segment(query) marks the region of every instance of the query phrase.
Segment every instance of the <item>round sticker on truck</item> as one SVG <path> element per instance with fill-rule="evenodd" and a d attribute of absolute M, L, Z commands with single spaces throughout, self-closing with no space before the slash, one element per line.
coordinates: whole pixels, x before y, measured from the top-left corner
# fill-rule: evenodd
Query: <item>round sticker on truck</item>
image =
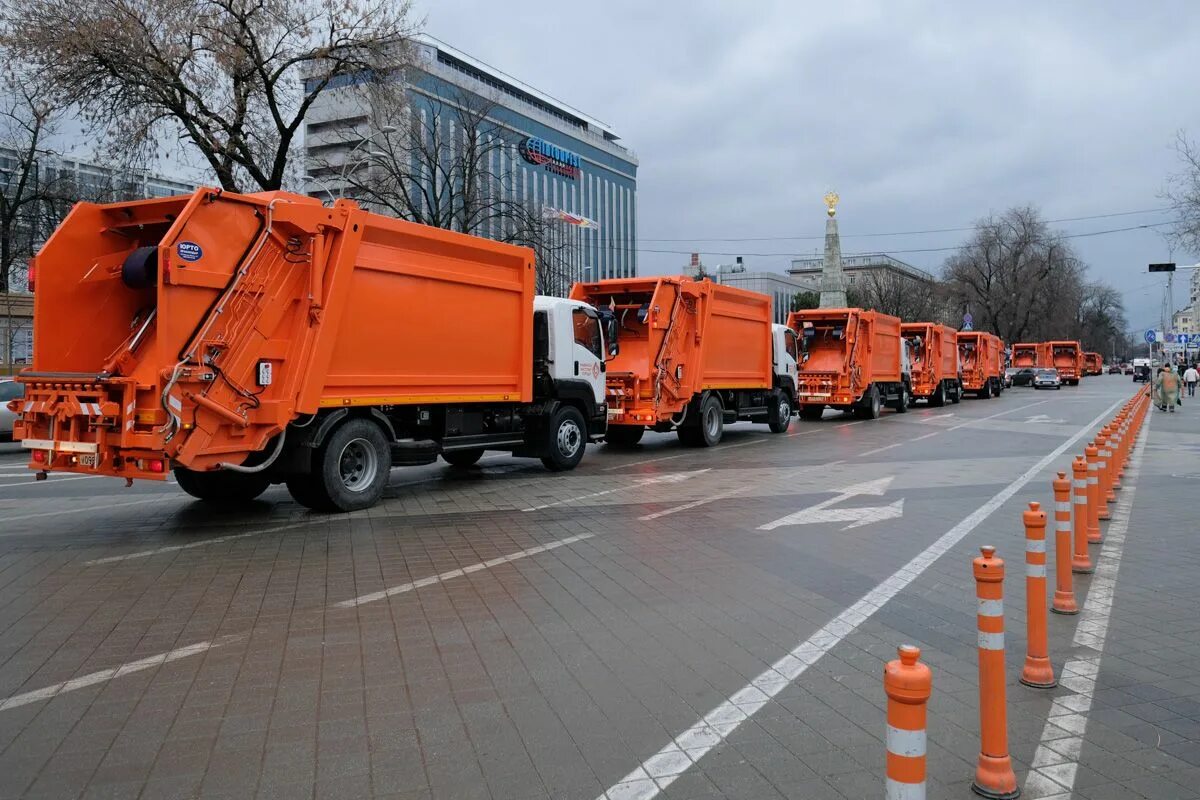
<path fill-rule="evenodd" d="M 202 248 L 197 243 L 187 241 L 177 243 L 177 254 L 183 261 L 190 262 L 196 262 L 202 257 L 203 253 Z"/>

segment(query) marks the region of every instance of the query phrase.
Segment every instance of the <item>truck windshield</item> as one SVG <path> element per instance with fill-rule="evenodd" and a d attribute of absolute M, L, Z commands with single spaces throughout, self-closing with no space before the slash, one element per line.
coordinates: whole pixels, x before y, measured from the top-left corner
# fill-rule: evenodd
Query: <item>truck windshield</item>
<path fill-rule="evenodd" d="M 586 348 L 598 358 L 604 360 L 600 322 L 598 318 L 587 314 L 584 310 L 576 308 L 573 312 L 573 329 L 575 342 Z"/>

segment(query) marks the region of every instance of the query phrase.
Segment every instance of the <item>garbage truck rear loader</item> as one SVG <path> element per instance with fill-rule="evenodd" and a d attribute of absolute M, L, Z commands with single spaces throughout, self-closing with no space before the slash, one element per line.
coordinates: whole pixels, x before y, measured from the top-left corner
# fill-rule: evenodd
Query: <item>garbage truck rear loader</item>
<path fill-rule="evenodd" d="M 902 414 L 908 410 L 912 397 L 911 370 L 907 347 L 901 335 L 901 322 L 899 318 L 869 310 L 851 308 L 847 309 L 807 309 L 789 314 L 788 324 L 798 335 L 801 348 L 797 382 L 801 419 L 819 420 L 827 406 L 842 411 L 853 411 L 862 419 L 876 419 L 886 404 Z"/>
<path fill-rule="evenodd" d="M 282 192 L 243 195 L 202 188 L 193 195 L 104 205 L 78 204 L 36 257 L 34 364 L 20 376 L 26 390 L 16 430 L 36 470 L 162 480 L 172 469 L 184 491 L 210 501 L 238 501 L 256 497 L 272 483 L 285 482 L 297 501 L 314 509 L 343 511 L 369 507 L 381 497 L 392 464 L 473 463 L 488 448 L 541 459 L 551 470 L 571 469 L 605 429 L 604 370 L 609 344 L 600 314 L 584 302 L 534 296 L 533 251 L 380 216 L 341 199 L 328 209 L 315 199 Z"/>
<path fill-rule="evenodd" d="M 964 389 L 983 399 L 1001 395 L 1004 388 L 1004 349 L 1003 342 L 993 334 L 981 331 L 964 331 L 958 333 L 958 339 L 963 378 Z"/>
<path fill-rule="evenodd" d="M 575 284 L 570 296 L 610 314 L 620 342 L 618 354 L 609 361 L 607 375 L 608 443 L 629 447 L 639 442 L 646 430 L 676 431 L 684 445 L 711 446 L 721 441 L 724 425 L 741 420 L 768 424 L 773 433 L 788 430 L 795 405 L 795 339 L 772 326 L 771 298 L 764 294 L 678 276 L 603 280 Z"/>
<path fill-rule="evenodd" d="M 901 324 L 902 335 L 909 344 L 913 398 L 925 400 L 932 406 L 944 406 L 947 402 L 958 403 L 963 396 L 958 344 L 958 333 L 954 328 L 936 323 L 918 322 Z"/>

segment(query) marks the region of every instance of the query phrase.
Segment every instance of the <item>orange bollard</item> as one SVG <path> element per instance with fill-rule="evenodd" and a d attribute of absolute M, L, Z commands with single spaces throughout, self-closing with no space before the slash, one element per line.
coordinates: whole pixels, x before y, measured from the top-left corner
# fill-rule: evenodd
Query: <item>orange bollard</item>
<path fill-rule="evenodd" d="M 1099 448 L 1093 443 L 1085 446 L 1085 457 L 1088 472 L 1087 483 L 1087 497 L 1088 501 L 1087 520 L 1087 542 L 1092 543 L 1098 543 L 1102 541 L 1099 525 Z"/>
<path fill-rule="evenodd" d="M 1072 568 L 1073 564 L 1070 497 L 1071 485 L 1064 472 L 1058 472 L 1057 477 L 1052 483 L 1055 501 L 1055 524 L 1056 586 L 1051 609 L 1056 613 L 1070 615 L 1078 613 L 1078 607 L 1073 591 Z"/>
<path fill-rule="evenodd" d="M 1126 422 L 1126 413 L 1124 409 L 1119 413 L 1114 426 L 1114 432 L 1115 442 L 1110 442 L 1113 453 L 1112 462 L 1110 466 L 1111 482 L 1111 488 L 1114 492 L 1122 489 L 1121 478 L 1123 477 L 1125 428 Z"/>
<path fill-rule="evenodd" d="M 1074 510 L 1074 554 L 1071 567 L 1073 573 L 1092 573 L 1094 569 L 1088 551 L 1088 532 L 1087 465 L 1083 457 L 1076 457 L 1072 463 Z"/>
<path fill-rule="evenodd" d="M 1108 445 L 1108 427 L 1104 426 L 1101 430 L 1094 441 L 1097 451 L 1097 514 L 1098 520 L 1111 520 L 1111 513 L 1108 506 L 1109 478 L 1109 472 L 1108 455 L 1110 451 Z"/>
<path fill-rule="evenodd" d="M 1046 594 L 1047 582 L 1046 559 L 1046 517 L 1038 502 L 1029 502 L 1029 509 L 1023 513 L 1026 549 L 1027 654 L 1019 681 L 1023 684 L 1036 688 L 1051 688 L 1058 685 L 1048 653 L 1047 612 Z"/>
<path fill-rule="evenodd" d="M 929 666 L 918 662 L 920 650 L 911 644 L 898 647 L 899 659 L 887 662 L 884 672 L 884 688 L 887 695 L 886 766 L 886 797 L 922 800 L 926 797 L 926 735 L 927 703 L 931 695 L 932 675 Z"/>
<path fill-rule="evenodd" d="M 1114 487 L 1117 469 L 1116 462 L 1117 455 L 1116 450 L 1118 438 L 1117 424 L 1115 421 L 1107 426 L 1105 449 L 1106 453 L 1101 453 L 1106 465 L 1103 479 L 1104 483 L 1105 499 L 1107 503 L 1115 503 L 1117 499 L 1114 492 Z"/>
<path fill-rule="evenodd" d="M 980 556 L 973 560 L 973 569 L 977 587 L 977 610 L 981 739 L 981 749 L 972 788 L 979 795 L 989 798 L 1017 798 L 1020 793 L 1008 751 L 1004 641 L 1003 597 L 1004 562 L 995 556 L 995 547 L 983 545 Z"/>

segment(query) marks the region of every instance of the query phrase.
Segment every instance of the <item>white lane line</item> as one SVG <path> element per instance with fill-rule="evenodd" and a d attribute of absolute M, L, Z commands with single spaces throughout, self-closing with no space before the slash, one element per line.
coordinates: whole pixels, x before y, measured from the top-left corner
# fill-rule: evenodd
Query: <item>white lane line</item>
<path fill-rule="evenodd" d="M 67 477 L 49 477 L 40 481 L 36 480 L 31 473 L 28 480 L 14 483 L 0 484 L 0 488 L 21 487 L 29 487 L 42 486 L 77 480 L 103 478 L 111 478 L 114 476 L 102 475 L 79 475 Z M 13 477 L 17 476 L 0 476 L 4 478 Z"/>
<path fill-rule="evenodd" d="M 911 442 L 915 442 L 930 438 L 938 435 L 942 432 L 936 431 L 908 440 Z"/>
<path fill-rule="evenodd" d="M 806 671 L 813 664 L 866 621 L 952 547 L 957 544 L 1023 487 L 1109 415 L 1124 401 L 1119 400 L 1064 442 L 872 590 L 765 670 L 752 682 L 723 702 L 608 789 L 598 800 L 648 800 L 655 797 Z"/>
<path fill-rule="evenodd" d="M 163 498 L 154 498 L 152 499 L 140 500 L 102 505 L 90 505 L 79 508 L 33 513 L 5 518 L 5 523 L 58 515 L 90 512 L 153 503 L 163 503 Z"/>
<path fill-rule="evenodd" d="M 523 512 L 533 512 L 560 505 L 608 495 L 616 492 L 629 490 L 660 483 L 674 483 L 681 482 L 697 475 L 708 472 L 712 468 L 706 468 L 695 471 L 678 473 L 669 473 L 644 479 L 627 486 L 621 486 L 606 490 L 586 494 L 575 497 L 523 509 Z"/>
<path fill-rule="evenodd" d="M 452 579 L 539 554 L 551 551 L 561 547 L 592 538 L 595 534 L 588 533 L 569 537 L 546 544 L 533 547 L 500 557 L 393 587 L 363 595 L 333 604 L 335 608 L 351 608 L 447 581 Z"/>
<path fill-rule="evenodd" d="M 612 471 L 629 467 L 669 460 L 681 458 L 689 453 L 678 453 L 678 454 L 624 463 L 609 467 L 605 467 L 602 471 Z"/>
<path fill-rule="evenodd" d="M 83 563 L 82 566 L 89 567 L 149 557 L 161 554 L 208 546 L 215 544 L 294 529 L 300 527 L 314 524 L 326 518 L 322 518 L 306 520 L 300 522 L 242 533 L 211 538 L 186 544 L 160 547 L 126 554 L 95 559 Z"/>
<path fill-rule="evenodd" d="M 1044 400 L 1005 410 L 985 417 L 968 419 L 956 425 L 949 427 L 947 430 L 952 432 L 964 427 L 977 423 L 987 421 L 1002 416 L 1049 402 L 1049 400 Z"/>
<path fill-rule="evenodd" d="M 650 521 L 694 508 L 713 502 L 730 498 L 750 488 L 756 488 L 752 485 L 745 484 L 734 489 L 701 499 L 689 502 L 639 517 L 638 521 Z M 783 475 L 780 479 L 785 482 L 809 471 L 825 469 L 842 464 L 844 459 L 817 465 L 807 465 Z"/>
<path fill-rule="evenodd" d="M 1054 698 L 1025 783 L 1026 796 L 1031 800 L 1065 796 L 1073 791 L 1081 751 L 1096 688 L 1125 540 L 1128 530 L 1139 469 L 1152 415 L 1148 415 L 1141 438 L 1131 457 L 1121 493 L 1105 534 L 1105 538 L 1077 626 L 1072 645 L 1092 651 L 1063 663 L 1059 685 L 1076 693 Z"/>
<path fill-rule="evenodd" d="M 897 442 L 892 444 L 859 453 L 857 457 L 862 457 L 875 454 L 898 447 L 906 442 Z"/>
<path fill-rule="evenodd" d="M 0 712 L 55 697 L 62 694 L 84 688 L 158 666 L 224 646 L 244 638 L 244 634 L 225 636 L 213 641 L 204 641 L 151 656 L 116 667 L 95 672 L 76 678 L 39 689 L 11 696 L 0 701 Z"/>

